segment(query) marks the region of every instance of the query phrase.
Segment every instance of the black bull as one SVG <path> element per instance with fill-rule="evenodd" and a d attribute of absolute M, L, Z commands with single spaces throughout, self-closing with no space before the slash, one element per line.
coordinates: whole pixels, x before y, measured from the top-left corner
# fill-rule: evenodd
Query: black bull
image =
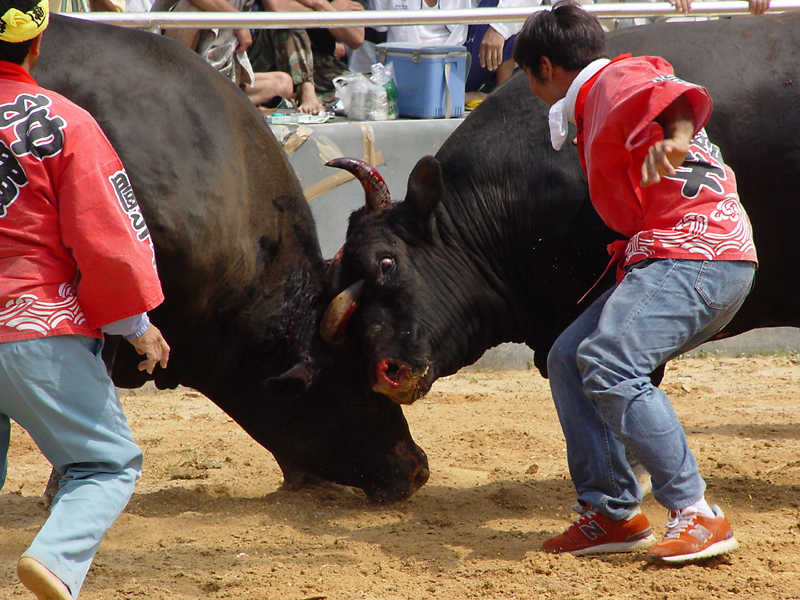
<path fill-rule="evenodd" d="M 317 323 L 325 304 L 326 271 L 311 214 L 292 168 L 256 109 L 241 91 L 184 47 L 160 36 L 53 15 L 43 38 L 40 58 L 32 73 L 42 86 L 59 92 L 93 114 L 122 159 L 152 236 L 166 301 L 150 313 L 172 348 L 169 366 L 153 373 L 157 387 L 190 386 L 205 394 L 275 456 L 290 486 L 317 478 L 362 488 L 374 500 L 406 498 L 422 485 L 428 477 L 426 456 L 413 442 L 401 410 L 389 400 L 369 390 L 362 360 L 350 348 L 331 353 L 319 339 Z M 113 381 L 120 387 L 139 387 L 148 376 L 137 370 L 138 355 L 124 341 L 111 352 Z"/>
<path fill-rule="evenodd" d="M 359 338 L 368 352 L 373 389 L 409 403 L 426 393 L 433 381 L 477 360 L 485 350 L 503 342 L 523 342 L 533 348 L 535 365 L 546 375 L 546 357 L 554 339 L 605 286 L 599 286 L 580 306 L 577 301 L 592 286 L 609 261 L 604 248 L 616 236 L 602 224 L 591 205 L 574 146 L 555 152 L 549 145 L 546 105 L 531 94 L 526 76 L 517 76 L 494 92 L 461 124 L 434 157 L 423 157 L 411 173 L 405 202 L 385 205 L 388 194 L 371 180 L 367 182 L 368 206 L 352 215 L 340 265 L 338 289 L 350 289 L 360 295 L 355 312 L 329 311 L 322 330 L 327 340 Z M 715 104 L 707 132 L 736 173 L 741 199 L 751 217 L 760 264 L 752 293 L 720 338 L 762 326 L 800 326 L 800 264 L 792 244 L 800 218 L 800 66 L 800 12 L 783 15 L 692 23 L 668 23 L 634 28 L 609 36 L 608 47 L 610 57 L 626 52 L 664 56 L 674 65 L 676 76 L 706 86 Z"/>

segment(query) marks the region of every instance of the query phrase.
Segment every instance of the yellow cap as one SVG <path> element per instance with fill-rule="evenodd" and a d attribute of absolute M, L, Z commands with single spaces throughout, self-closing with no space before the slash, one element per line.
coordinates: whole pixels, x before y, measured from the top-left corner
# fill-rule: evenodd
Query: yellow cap
<path fill-rule="evenodd" d="M 0 40 L 15 43 L 23 42 L 34 38 L 47 27 L 49 20 L 49 0 L 40 0 L 38 4 L 28 12 L 23 12 L 15 8 L 10 8 L 0 19 Z"/>

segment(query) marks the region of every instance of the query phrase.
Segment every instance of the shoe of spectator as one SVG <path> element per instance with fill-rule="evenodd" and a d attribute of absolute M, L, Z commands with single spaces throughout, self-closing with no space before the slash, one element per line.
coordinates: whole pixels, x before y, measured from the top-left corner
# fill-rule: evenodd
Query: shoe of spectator
<path fill-rule="evenodd" d="M 735 538 L 730 524 L 717 505 L 711 507 L 716 517 L 707 517 L 693 511 L 670 511 L 667 526 L 667 532 L 662 541 L 650 548 L 646 558 L 648 562 L 660 564 L 678 564 L 698 561 L 731 552 L 738 548 L 739 544 Z"/>
<path fill-rule="evenodd" d="M 543 542 L 543 551 L 559 554 L 568 553 L 577 555 L 632 552 L 650 547 L 655 541 L 651 525 L 645 515 L 638 510 L 627 519 L 615 521 L 589 507 L 564 533 Z"/>

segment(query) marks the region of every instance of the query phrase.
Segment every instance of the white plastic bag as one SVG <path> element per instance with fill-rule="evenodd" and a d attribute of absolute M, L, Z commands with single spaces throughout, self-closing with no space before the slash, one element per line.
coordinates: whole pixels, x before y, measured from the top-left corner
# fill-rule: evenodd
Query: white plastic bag
<path fill-rule="evenodd" d="M 360 73 L 354 73 L 335 78 L 333 82 L 336 91 L 336 95 L 342 102 L 345 113 L 350 120 L 364 121 L 369 119 L 367 110 L 370 93 L 374 85 L 367 77 Z"/>
<path fill-rule="evenodd" d="M 396 95 L 396 86 L 391 63 L 384 65 L 379 63 L 372 66 L 373 72 L 372 78 L 360 73 L 353 73 L 335 78 L 333 82 L 336 92 L 336 96 L 341 100 L 345 113 L 350 120 L 362 121 L 375 120 L 384 120 L 397 118 Z"/>

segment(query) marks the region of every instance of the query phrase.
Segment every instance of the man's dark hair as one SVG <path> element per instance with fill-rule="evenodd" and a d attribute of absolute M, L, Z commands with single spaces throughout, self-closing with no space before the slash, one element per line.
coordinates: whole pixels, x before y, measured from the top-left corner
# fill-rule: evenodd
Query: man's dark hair
<path fill-rule="evenodd" d="M 28 40 L 24 42 L 14 43 L 0 40 L 0 60 L 10 62 L 16 64 L 21 65 L 28 54 L 34 40 Z M 23 12 L 27 12 L 31 10 L 38 4 L 38 0 L 0 0 L 0 17 L 6 13 L 11 8 L 15 8 Z"/>
<path fill-rule="evenodd" d="M 551 10 L 544 10 L 536 12 L 527 19 L 514 44 L 513 57 L 516 63 L 523 69 L 528 69 L 535 78 L 540 76 L 541 57 L 546 56 L 552 64 L 562 67 L 566 71 L 581 70 L 596 59 L 608 57 L 605 48 L 605 33 L 597 19 L 572 1 L 569 0 L 555 3 Z"/>

